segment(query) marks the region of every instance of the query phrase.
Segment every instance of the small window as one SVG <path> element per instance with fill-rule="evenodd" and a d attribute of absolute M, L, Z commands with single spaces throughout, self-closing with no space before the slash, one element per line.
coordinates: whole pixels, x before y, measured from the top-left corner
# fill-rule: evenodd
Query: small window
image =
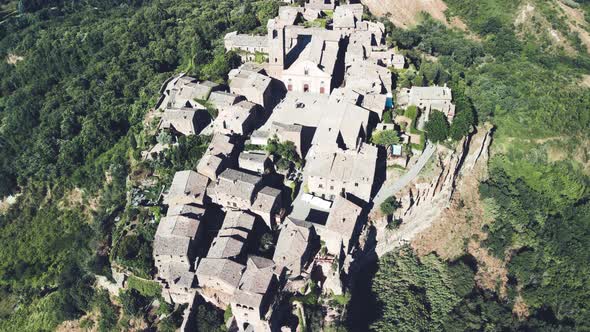
<path fill-rule="evenodd" d="M 308 84 L 304 84 L 303 91 L 305 92 L 309 92 L 309 85 Z"/>
<path fill-rule="evenodd" d="M 293 88 L 292 84 L 288 84 L 288 91 L 292 91 L 293 89 Z"/>
<path fill-rule="evenodd" d="M 323 188 L 323 185 L 321 184 L 318 185 L 319 188 Z"/>
<path fill-rule="evenodd" d="M 334 186 L 330 186 L 330 190 L 333 190 L 334 188 Z"/>
<path fill-rule="evenodd" d="M 322 85 L 322 87 L 320 87 L 320 94 L 324 94 L 325 93 L 325 89 Z"/>
<path fill-rule="evenodd" d="M 354 184 L 356 188 L 357 187 L 360 185 L 357 183 Z"/>
<path fill-rule="evenodd" d="M 309 69 L 308 68 L 304 68 L 304 75 L 308 76 L 309 74 Z"/>

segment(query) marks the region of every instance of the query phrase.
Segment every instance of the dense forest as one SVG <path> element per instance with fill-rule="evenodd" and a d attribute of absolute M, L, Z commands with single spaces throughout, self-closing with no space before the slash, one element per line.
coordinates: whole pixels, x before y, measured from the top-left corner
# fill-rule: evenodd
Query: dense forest
<path fill-rule="evenodd" d="M 379 261 L 373 278 L 363 287 L 373 295 L 366 297 L 360 296 L 361 305 L 353 303 L 349 316 L 365 314 L 369 321 L 348 317 L 355 329 L 382 331 L 575 331 L 590 330 L 590 274 L 588 246 L 590 235 L 590 175 L 588 146 L 590 129 L 590 90 L 581 84 L 582 76 L 590 74 L 590 58 L 575 33 L 565 34 L 577 46 L 575 52 L 554 45 L 547 35 L 521 34 L 513 24 L 516 11 L 524 2 L 495 0 L 477 1 L 448 0 L 449 15 L 457 15 L 466 22 L 472 34 L 461 32 L 427 18 L 419 25 L 406 31 L 395 30 L 390 41 L 408 52 L 419 70 L 406 74 L 399 83 L 416 85 L 448 83 L 453 89 L 459 112 L 472 111 L 479 123 L 490 122 L 495 128 L 488 179 L 480 185 L 480 198 L 494 221 L 484 226 L 486 237 L 480 244 L 506 265 L 509 280 L 501 292 L 501 280 L 494 290 L 478 288 L 475 276 L 479 267 L 477 260 L 468 254 L 448 262 L 433 254 L 419 257 L 408 246 L 388 254 Z M 437 56 L 439 62 L 420 65 L 421 53 Z M 553 15 L 555 29 L 565 26 L 562 17 Z M 537 1 L 533 5 L 549 12 L 549 2 Z"/>
<path fill-rule="evenodd" d="M 224 52 L 220 39 L 227 30 L 259 31 L 266 20 L 276 14 L 278 2 L 272 0 L 82 1 L 21 0 L 0 6 L 0 163 L 0 197 L 19 193 L 17 202 L 0 215 L 0 331 L 49 331 L 64 321 L 95 313 L 99 331 L 128 327 L 119 318 L 122 312 L 129 317 L 137 316 L 156 295 L 149 285 L 139 283 L 121 297 L 116 307 L 105 293 L 91 288 L 96 274 L 108 275 L 112 257 L 139 276 L 149 275 L 149 239 L 154 230 L 146 226 L 116 246 L 119 218 L 147 218 L 159 211 L 138 211 L 126 206 L 130 175 L 140 165 L 138 152 L 156 138 L 142 135 L 144 114 L 155 104 L 160 84 L 174 73 L 187 72 L 199 78 L 222 82 L 236 60 L 233 54 Z M 448 262 L 432 254 L 420 257 L 407 247 L 382 258 L 368 284 L 372 298 L 360 303 L 353 294 L 349 312 L 350 330 L 374 331 L 590 330 L 590 255 L 587 247 L 590 236 L 589 174 L 590 90 L 579 83 L 590 72 L 590 58 L 574 34 L 563 33 L 576 46 L 574 52 L 552 45 L 544 35 L 518 33 L 512 23 L 522 1 L 490 0 L 477 1 L 447 0 L 448 15 L 461 17 L 471 33 L 452 29 L 427 17 L 410 30 L 389 29 L 388 42 L 404 51 L 416 69 L 397 78 L 400 85 L 449 84 L 459 111 L 457 117 L 467 123 L 493 123 L 495 128 L 488 178 L 480 187 L 480 196 L 495 221 L 484 227 L 488 237 L 481 244 L 507 263 L 509 278 L 506 295 L 476 287 L 477 263 L 468 255 Z M 163 181 L 174 171 L 195 163 L 206 141 L 197 138 L 180 142 L 167 158 L 146 166 L 159 171 Z M 200 330 L 216 331 L 221 317 L 206 308 L 198 311 Z M 556 29 L 563 29 L 563 22 L 549 10 L 548 1 L 534 1 L 551 18 Z M 178 318 L 173 315 L 157 327 L 161 330 L 173 330 Z M 512 311 L 517 300 L 526 303 L 528 314 L 519 316 Z M 460 138 L 468 129 L 455 124 L 447 135 Z M 375 314 L 358 316 L 359 306 Z M 437 62 L 425 61 L 424 54 L 438 57 Z M 580 1 L 581 8 L 587 10 L 588 3 Z M 550 155 L 559 149 L 559 158 Z"/>
<path fill-rule="evenodd" d="M 143 118 L 149 108 L 155 105 L 161 83 L 178 72 L 187 72 L 201 78 L 222 82 L 236 60 L 235 55 L 225 53 L 221 40 L 225 32 L 235 30 L 249 32 L 258 28 L 277 12 L 278 2 L 229 0 L 215 1 L 55 1 L 22 0 L 2 6 L 0 29 L 0 147 L 0 196 L 19 193 L 17 203 L 0 216 L 0 331 L 52 331 L 61 321 L 79 318 L 85 312 L 99 312 L 99 330 L 110 331 L 118 324 L 118 310 L 104 293 L 96 293 L 91 286 L 96 273 L 107 275 L 116 222 L 120 218 L 143 217 L 140 212 L 126 209 L 128 174 L 139 159 L 139 151 L 154 138 L 142 136 Z M 150 269 L 141 261 L 151 259 L 151 244 L 142 243 L 142 237 L 153 236 L 154 230 L 147 227 L 121 245 L 114 254 L 123 262 L 133 254 L 139 263 L 129 266 L 140 275 Z M 194 163 L 201 145 L 184 141 L 164 160 L 157 161 L 169 175 Z M 132 305 L 123 308 L 139 308 L 151 292 L 144 291 L 140 297 L 135 293 L 121 299 Z M 123 310 L 133 316 L 134 310 Z"/>

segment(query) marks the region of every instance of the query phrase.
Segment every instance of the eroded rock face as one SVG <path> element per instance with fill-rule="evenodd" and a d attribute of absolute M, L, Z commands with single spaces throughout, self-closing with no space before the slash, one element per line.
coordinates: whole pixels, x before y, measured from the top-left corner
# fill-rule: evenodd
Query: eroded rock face
<path fill-rule="evenodd" d="M 397 198 L 401 200 L 402 205 L 395 217 L 403 220 L 397 231 L 389 231 L 384 226 L 385 222 L 376 222 L 377 232 L 377 239 L 376 254 L 380 256 L 407 242 L 414 240 L 419 234 L 427 229 L 441 216 L 443 212 L 451 207 L 456 196 L 456 191 L 465 180 L 475 180 L 478 184 L 487 174 L 487 163 L 489 156 L 489 151 L 493 130 L 492 125 L 483 125 L 472 135 L 463 139 L 454 151 L 440 146 L 437 152 L 433 158 L 437 158 L 435 167 L 430 176 L 422 180 L 417 180 L 411 185 Z"/>

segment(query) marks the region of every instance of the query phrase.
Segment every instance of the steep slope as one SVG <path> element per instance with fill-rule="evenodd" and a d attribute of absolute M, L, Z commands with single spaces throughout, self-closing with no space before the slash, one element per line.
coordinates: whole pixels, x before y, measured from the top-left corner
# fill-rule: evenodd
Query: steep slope
<path fill-rule="evenodd" d="M 427 13 L 434 18 L 444 23 L 449 26 L 454 26 L 462 29 L 466 28 L 465 24 L 458 18 L 452 18 L 449 23 L 445 15 L 448 6 L 441 0 L 362 0 L 362 3 L 365 4 L 374 15 L 387 17 L 398 27 L 406 28 L 413 26 L 419 22 L 422 13 Z"/>

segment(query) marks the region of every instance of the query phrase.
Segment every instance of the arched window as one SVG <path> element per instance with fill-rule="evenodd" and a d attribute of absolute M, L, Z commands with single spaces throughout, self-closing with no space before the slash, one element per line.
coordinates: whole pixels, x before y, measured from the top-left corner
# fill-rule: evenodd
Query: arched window
<path fill-rule="evenodd" d="M 278 33 L 277 30 L 273 30 L 272 35 L 273 37 L 271 38 L 276 39 L 278 37 Z"/>
<path fill-rule="evenodd" d="M 303 89 L 304 92 L 309 92 L 309 84 L 304 84 Z"/>

